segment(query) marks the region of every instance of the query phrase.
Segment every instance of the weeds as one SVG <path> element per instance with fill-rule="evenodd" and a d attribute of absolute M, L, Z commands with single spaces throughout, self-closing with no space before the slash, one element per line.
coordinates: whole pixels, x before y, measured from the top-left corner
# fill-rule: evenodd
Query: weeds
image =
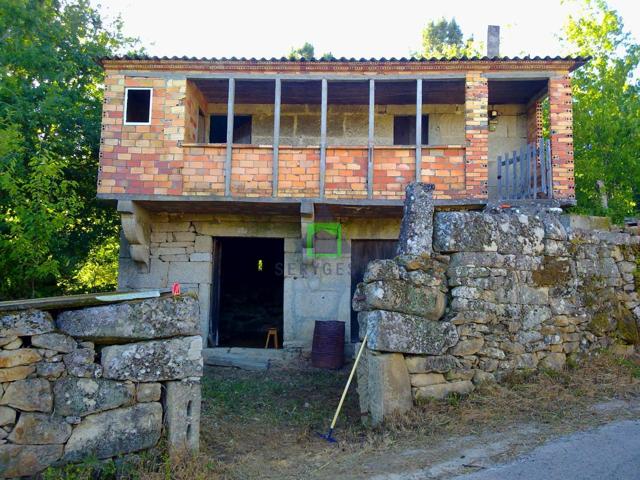
<path fill-rule="evenodd" d="M 318 439 L 314 431 L 326 431 L 348 372 L 293 371 L 246 372 L 229 369 L 214 369 L 203 380 L 203 415 L 201 423 L 201 453 L 197 456 L 169 457 L 163 447 L 136 455 L 124 462 L 117 461 L 105 468 L 105 463 L 91 459 L 79 465 L 47 470 L 43 475 L 44 480 L 78 480 L 122 478 L 126 480 L 174 480 L 293 478 L 336 478 L 335 469 L 352 462 L 388 455 L 396 449 L 434 446 L 451 437 L 474 435 L 486 430 L 500 431 L 533 422 L 561 431 L 579 428 L 594 423 L 592 405 L 602 400 L 640 395 L 640 362 L 637 357 L 620 358 L 603 350 L 579 363 L 574 362 L 561 372 L 550 370 L 525 370 L 508 373 L 500 384 L 484 383 L 468 396 L 453 395 L 442 401 L 431 400 L 370 430 L 361 425 L 355 390 L 350 392 L 336 434 L 340 445 L 330 445 Z"/>

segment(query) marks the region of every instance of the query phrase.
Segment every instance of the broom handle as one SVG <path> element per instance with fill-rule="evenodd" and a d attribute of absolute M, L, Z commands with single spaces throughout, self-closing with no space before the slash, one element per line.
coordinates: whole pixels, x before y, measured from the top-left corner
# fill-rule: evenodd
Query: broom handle
<path fill-rule="evenodd" d="M 366 345 L 368 335 L 368 331 L 364 337 L 353 366 L 340 400 L 331 424 L 330 429 L 333 430 L 337 421 L 339 414 L 346 396 L 353 377 L 355 373 L 358 364 L 361 356 Z"/>

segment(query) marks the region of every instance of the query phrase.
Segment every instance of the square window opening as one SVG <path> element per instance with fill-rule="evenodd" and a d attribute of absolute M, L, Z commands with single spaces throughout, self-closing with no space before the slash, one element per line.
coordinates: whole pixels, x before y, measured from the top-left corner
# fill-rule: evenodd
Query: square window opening
<path fill-rule="evenodd" d="M 234 117 L 233 140 L 233 144 L 251 144 L 252 130 L 252 117 L 249 115 L 239 115 Z M 211 115 L 210 120 L 210 132 L 209 139 L 210 143 L 226 143 L 227 129 L 227 115 Z"/>
<path fill-rule="evenodd" d="M 152 88 L 127 88 L 125 94 L 125 124 L 151 124 L 151 112 Z"/>
<path fill-rule="evenodd" d="M 401 116 L 394 116 L 394 127 L 393 129 L 394 145 L 416 145 L 416 115 L 403 115 Z M 428 120 L 428 115 L 422 115 L 421 132 L 421 142 L 423 146 L 428 144 L 428 133 L 429 129 Z"/>

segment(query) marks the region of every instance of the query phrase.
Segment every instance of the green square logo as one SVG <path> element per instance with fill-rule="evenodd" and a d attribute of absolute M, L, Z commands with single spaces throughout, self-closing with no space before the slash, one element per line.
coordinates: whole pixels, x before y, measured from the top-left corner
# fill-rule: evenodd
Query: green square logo
<path fill-rule="evenodd" d="M 312 223 L 308 225 L 307 230 L 305 249 L 307 257 L 312 258 L 340 258 L 342 253 L 341 242 L 341 224 L 336 222 L 329 223 Z"/>

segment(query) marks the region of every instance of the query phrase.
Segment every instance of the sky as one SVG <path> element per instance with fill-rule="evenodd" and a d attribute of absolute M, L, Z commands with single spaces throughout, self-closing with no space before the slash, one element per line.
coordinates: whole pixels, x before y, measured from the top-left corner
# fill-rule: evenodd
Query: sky
<path fill-rule="evenodd" d="M 285 57 L 293 46 L 297 47 L 308 41 L 314 45 L 316 57 L 328 51 L 337 57 L 402 57 L 420 49 L 422 28 L 429 20 L 454 17 L 466 35 L 482 41 L 486 39 L 487 24 L 501 25 L 501 55 L 563 55 L 557 37 L 572 6 L 559 0 L 455 0 L 437 1 L 389 0 L 382 2 L 375 0 L 329 0 L 313 1 L 256 0 L 91 0 L 108 20 L 120 13 L 124 22 L 124 30 L 127 35 L 138 37 L 150 55 L 213 57 Z M 640 0 L 609 0 L 609 4 L 621 14 L 626 26 L 636 39 L 640 39 Z"/>

